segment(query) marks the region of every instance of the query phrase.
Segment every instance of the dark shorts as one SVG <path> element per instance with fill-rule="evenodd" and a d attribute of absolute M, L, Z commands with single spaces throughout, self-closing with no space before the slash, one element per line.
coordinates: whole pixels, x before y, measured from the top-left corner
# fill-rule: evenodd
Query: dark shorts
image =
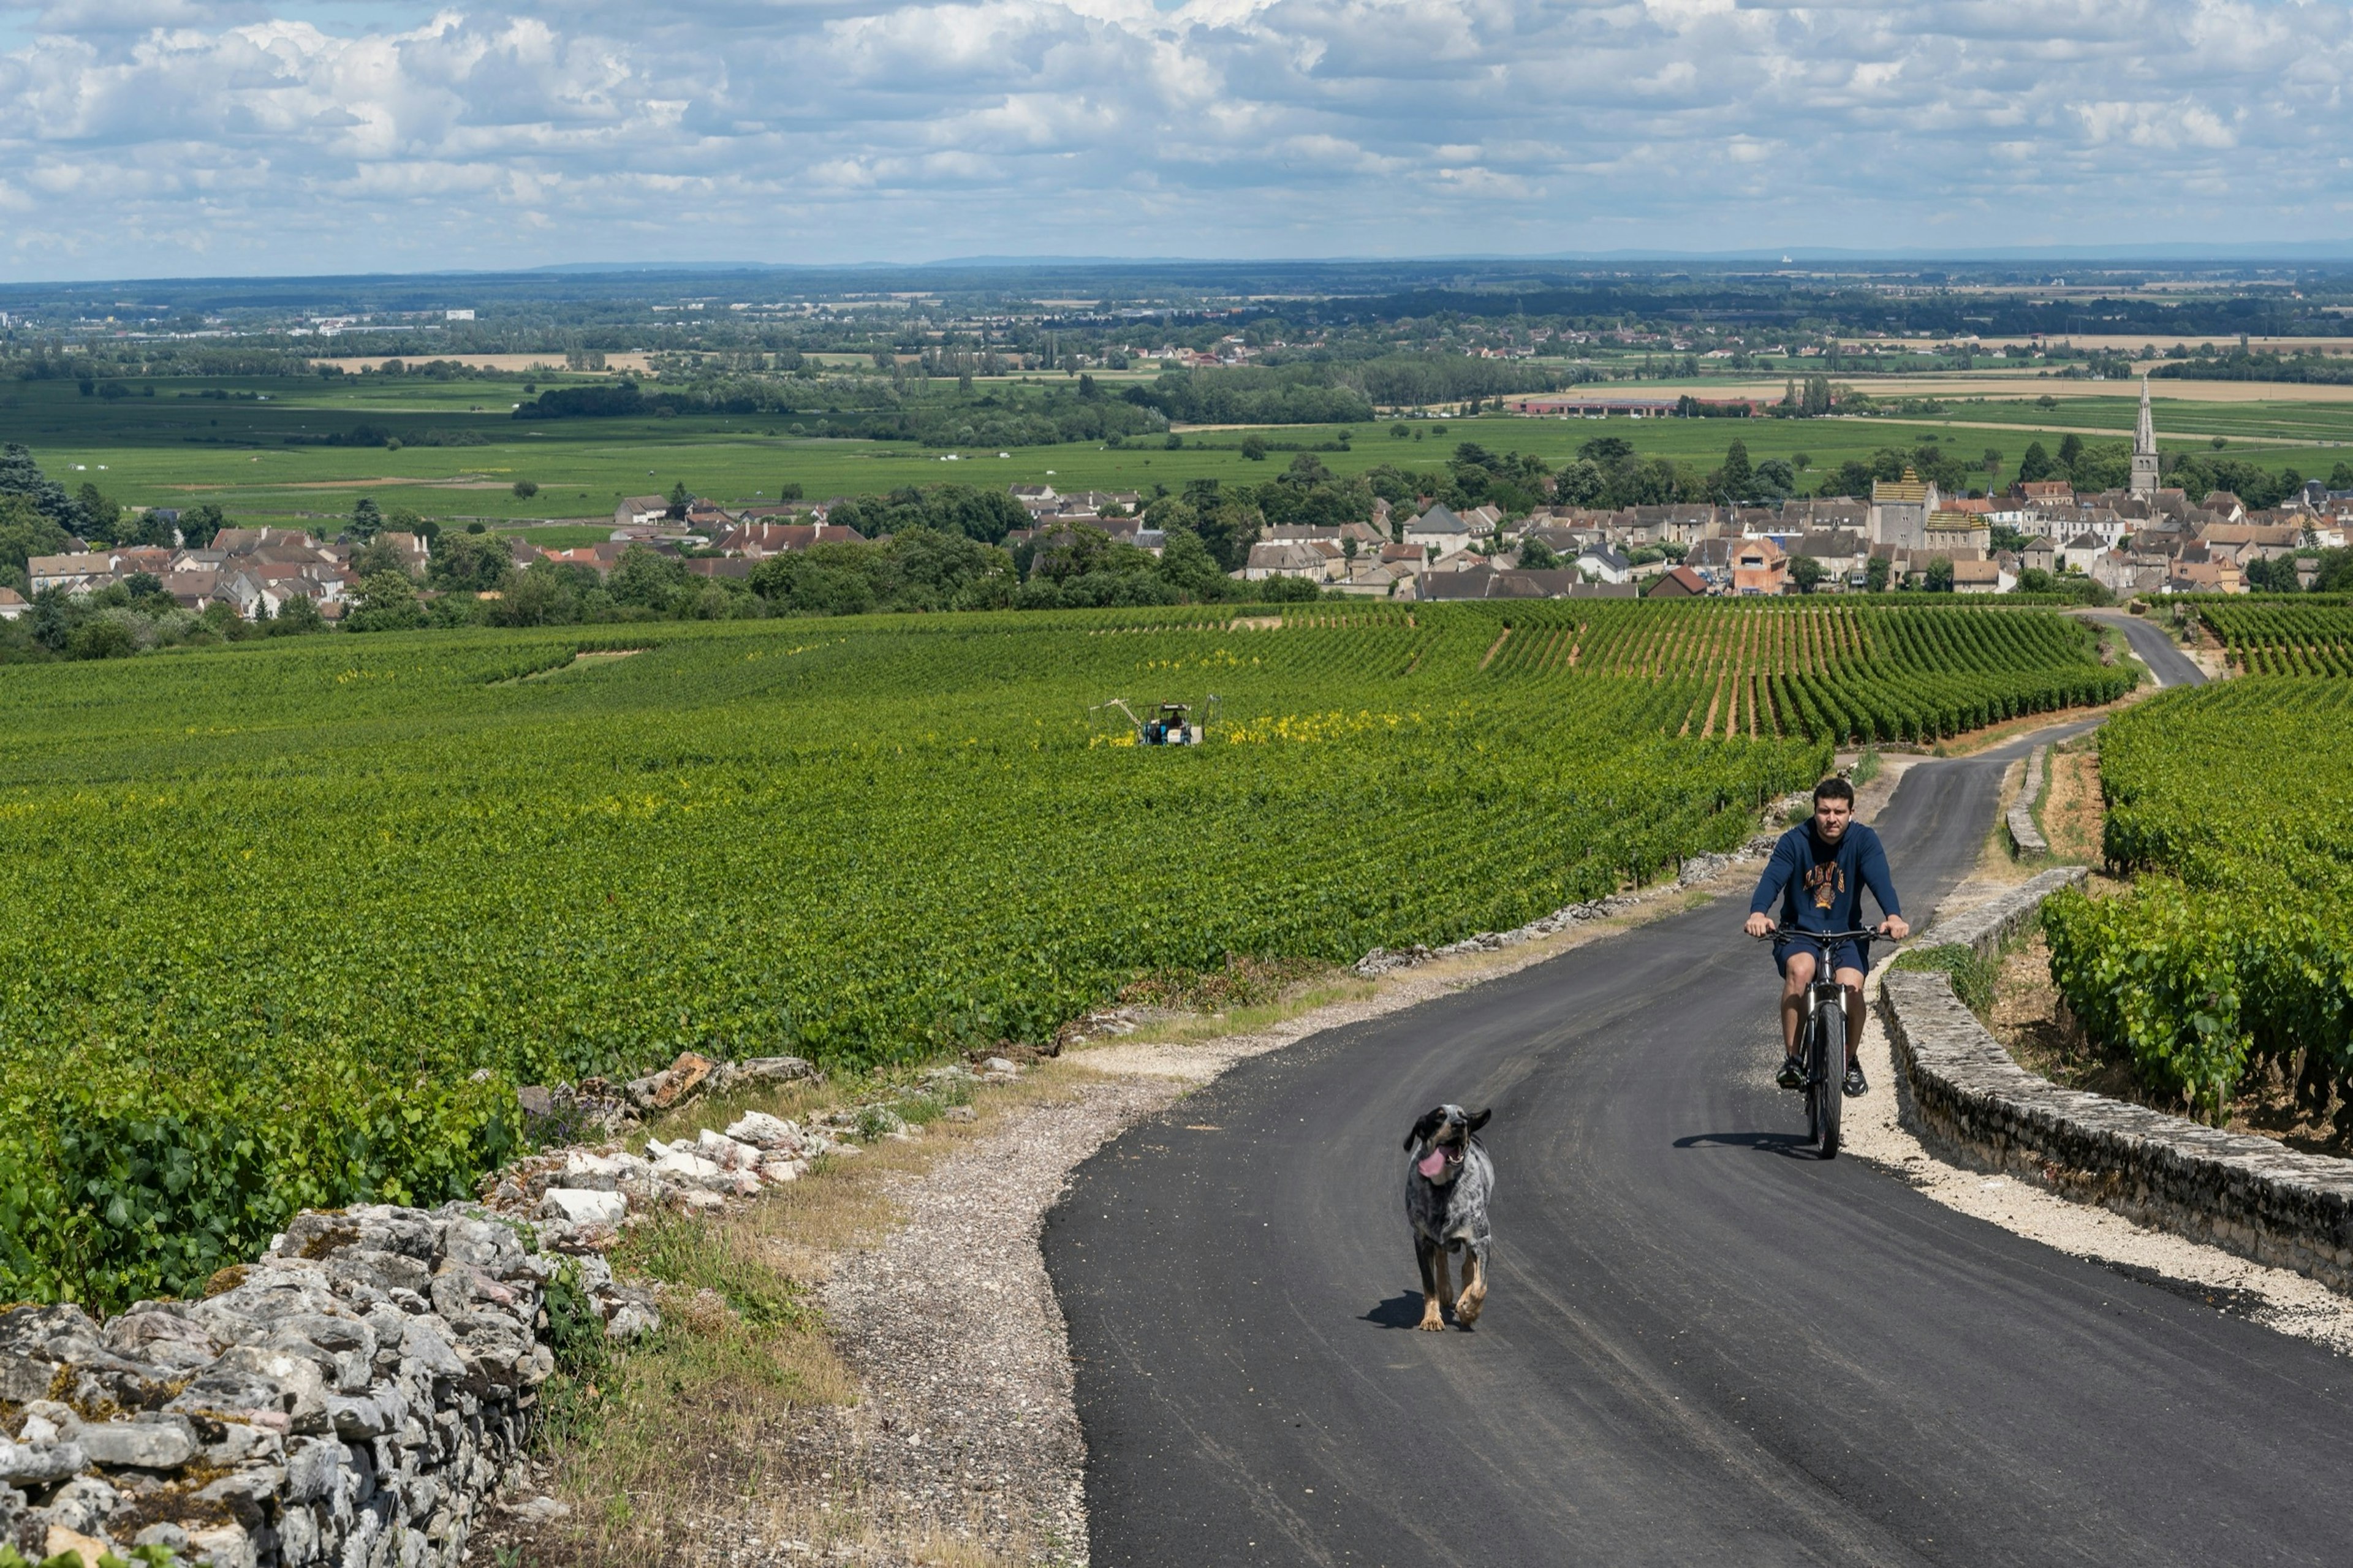
<path fill-rule="evenodd" d="M 1775 937 L 1774 952 L 1777 968 L 1786 979 L 1789 954 L 1796 952 L 1808 952 L 1817 959 L 1819 977 L 1833 976 L 1839 969 L 1852 969 L 1868 974 L 1870 941 L 1851 939 L 1831 945 L 1830 963 L 1826 970 L 1820 965 L 1824 945 L 1818 938 L 1804 933 L 1784 932 Z"/>

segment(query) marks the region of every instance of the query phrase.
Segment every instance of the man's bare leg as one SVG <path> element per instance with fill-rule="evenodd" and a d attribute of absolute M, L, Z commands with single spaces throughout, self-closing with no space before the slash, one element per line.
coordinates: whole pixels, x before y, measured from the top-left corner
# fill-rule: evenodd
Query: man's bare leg
<path fill-rule="evenodd" d="M 1790 953 L 1788 959 L 1781 1016 L 1786 1055 L 1793 1057 L 1798 1053 L 1798 1032 L 1802 1014 L 1804 993 L 1815 975 L 1815 958 L 1810 952 L 1799 952 Z"/>

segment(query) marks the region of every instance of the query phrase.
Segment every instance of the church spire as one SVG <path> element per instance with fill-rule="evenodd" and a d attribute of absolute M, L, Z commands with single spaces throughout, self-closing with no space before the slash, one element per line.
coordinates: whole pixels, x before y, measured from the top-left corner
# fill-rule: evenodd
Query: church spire
<path fill-rule="evenodd" d="M 2154 431 L 2148 383 L 2146 374 L 2142 379 L 2139 407 L 2130 468 L 2130 494 L 2145 500 L 2152 498 L 2158 487 L 2159 461 Z"/>

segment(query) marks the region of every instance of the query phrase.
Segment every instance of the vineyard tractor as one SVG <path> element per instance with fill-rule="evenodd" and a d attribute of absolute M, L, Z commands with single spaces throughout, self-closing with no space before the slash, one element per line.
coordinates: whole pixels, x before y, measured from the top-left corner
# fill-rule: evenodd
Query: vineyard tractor
<path fill-rule="evenodd" d="M 1202 744 L 1207 726 L 1216 716 L 1220 699 L 1213 693 L 1208 699 L 1199 722 L 1190 721 L 1190 705 L 1173 701 L 1160 704 L 1156 716 L 1141 720 L 1124 700 L 1115 698 L 1090 709 L 1091 712 L 1116 707 L 1134 728 L 1135 744 L 1145 746 Z"/>

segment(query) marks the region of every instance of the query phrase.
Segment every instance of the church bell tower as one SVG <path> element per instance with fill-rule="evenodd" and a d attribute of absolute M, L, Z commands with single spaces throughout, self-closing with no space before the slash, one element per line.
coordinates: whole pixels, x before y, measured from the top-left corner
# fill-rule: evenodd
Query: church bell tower
<path fill-rule="evenodd" d="M 2147 379 L 2144 375 L 2130 469 L 2129 492 L 2133 497 L 2144 500 L 2152 500 L 2159 484 L 2159 461 L 2154 431 Z"/>

